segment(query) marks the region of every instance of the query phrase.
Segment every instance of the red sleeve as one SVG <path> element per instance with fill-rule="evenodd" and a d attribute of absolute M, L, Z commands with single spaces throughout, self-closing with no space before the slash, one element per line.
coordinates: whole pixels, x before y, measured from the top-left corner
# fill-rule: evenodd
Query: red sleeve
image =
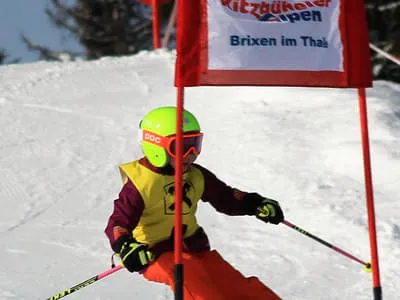
<path fill-rule="evenodd" d="M 117 251 L 115 247 L 115 241 L 120 237 L 127 234 L 131 235 L 133 230 L 137 225 L 144 209 L 144 203 L 143 199 L 138 191 L 131 181 L 128 181 L 123 187 L 119 194 L 119 198 L 114 201 L 114 209 L 108 221 L 107 227 L 105 228 L 105 232 L 110 242 L 111 247 L 115 251 Z"/>
<path fill-rule="evenodd" d="M 194 166 L 199 169 L 202 173 L 204 177 L 205 183 L 204 191 L 201 199 L 205 202 L 209 202 L 217 211 L 229 215 L 254 215 L 256 208 L 259 203 L 247 200 L 245 196 L 249 193 L 247 193 L 231 187 L 216 177 L 215 175 L 205 168 L 199 165 L 195 164 Z"/>

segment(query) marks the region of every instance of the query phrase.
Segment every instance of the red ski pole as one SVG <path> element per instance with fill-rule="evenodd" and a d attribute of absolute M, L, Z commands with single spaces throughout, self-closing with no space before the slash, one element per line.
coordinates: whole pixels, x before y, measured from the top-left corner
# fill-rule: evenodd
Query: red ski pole
<path fill-rule="evenodd" d="M 303 234 L 315 240 L 324 245 L 341 254 L 363 265 L 366 271 L 371 272 L 371 263 L 368 263 L 363 261 L 343 250 L 312 234 L 297 226 L 293 224 L 288 221 L 284 220 L 282 223 L 298 232 Z"/>

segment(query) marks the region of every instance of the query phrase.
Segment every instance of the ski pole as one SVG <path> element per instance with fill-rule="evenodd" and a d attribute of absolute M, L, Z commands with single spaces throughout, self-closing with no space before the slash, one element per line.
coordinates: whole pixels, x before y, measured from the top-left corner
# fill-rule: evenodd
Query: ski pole
<path fill-rule="evenodd" d="M 315 240 L 324 245 L 341 254 L 363 265 L 364 265 L 364 267 L 367 272 L 371 272 L 371 263 L 368 263 L 361 260 L 356 257 L 337 247 L 318 237 L 293 224 L 288 221 L 284 220 L 282 223 L 298 232 L 303 234 Z"/>
<path fill-rule="evenodd" d="M 123 268 L 123 266 L 122 265 L 118 265 L 106 271 L 84 281 L 70 288 L 51 297 L 46 299 L 47 300 L 56 300 L 64 297 L 68 295 L 93 283 Z"/>

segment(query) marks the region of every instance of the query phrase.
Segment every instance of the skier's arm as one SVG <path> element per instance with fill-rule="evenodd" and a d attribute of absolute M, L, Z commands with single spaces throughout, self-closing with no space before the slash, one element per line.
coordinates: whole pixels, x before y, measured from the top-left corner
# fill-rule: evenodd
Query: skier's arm
<path fill-rule="evenodd" d="M 267 223 L 278 224 L 284 220 L 283 212 L 279 205 L 278 201 L 264 197 L 256 193 L 247 193 L 231 187 L 227 185 L 207 169 L 198 165 L 194 165 L 203 173 L 205 183 L 204 192 L 202 198 L 203 201 L 208 202 L 219 212 L 229 215 L 254 215 L 259 219 Z"/>
<path fill-rule="evenodd" d="M 257 208 L 261 203 L 261 199 L 247 196 L 252 194 L 250 194 L 231 187 L 215 176 L 215 175 L 205 168 L 196 164 L 194 166 L 200 170 L 204 177 L 205 186 L 204 187 L 204 192 L 202 196 L 202 200 L 211 204 L 219 212 L 229 215 L 255 215 Z"/>
<path fill-rule="evenodd" d="M 119 195 L 119 198 L 114 201 L 114 208 L 113 212 L 109 218 L 107 226 L 105 229 L 105 233 L 109 239 L 111 247 L 114 251 L 119 252 L 121 247 L 120 241 L 132 236 L 132 230 L 136 227 L 138 223 L 144 208 L 144 204 L 143 199 L 134 185 L 129 180 L 123 187 Z"/>

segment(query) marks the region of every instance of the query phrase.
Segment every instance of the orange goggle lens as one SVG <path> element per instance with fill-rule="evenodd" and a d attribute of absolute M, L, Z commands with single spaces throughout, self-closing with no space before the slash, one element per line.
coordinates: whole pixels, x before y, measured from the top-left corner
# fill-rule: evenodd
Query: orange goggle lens
<path fill-rule="evenodd" d="M 171 157 L 176 157 L 176 145 L 177 143 L 175 135 L 171 136 L 164 137 L 148 131 L 143 130 L 142 136 L 142 140 L 159 146 L 163 147 Z M 195 155 L 199 155 L 201 151 L 202 141 L 203 137 L 203 133 L 199 132 L 200 133 L 193 133 L 183 134 L 183 157 L 187 157 L 190 153 L 194 153 Z"/>

